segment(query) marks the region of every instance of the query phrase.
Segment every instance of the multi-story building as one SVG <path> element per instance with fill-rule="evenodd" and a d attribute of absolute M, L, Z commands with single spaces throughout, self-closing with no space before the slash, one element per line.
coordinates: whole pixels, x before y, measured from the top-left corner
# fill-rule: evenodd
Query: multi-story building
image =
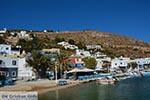
<path fill-rule="evenodd" d="M 11 78 L 15 80 L 18 78 L 28 78 L 33 76 L 33 72 L 31 67 L 27 67 L 27 64 L 25 58 L 26 57 L 14 56 L 8 55 L 10 56 L 1 56 L 0 59 L 0 75 L 2 75 L 6 77 L 7 78 Z"/>
<path fill-rule="evenodd" d="M 83 62 L 81 57 L 73 56 L 67 58 L 64 60 L 64 64 L 65 62 L 68 66 L 73 67 L 80 67 L 80 68 L 84 66 L 84 62 Z"/>
<path fill-rule="evenodd" d="M 127 67 L 130 62 L 136 62 L 137 63 L 137 67 L 142 67 L 148 65 L 150 65 L 150 58 L 140 58 L 132 60 L 130 58 L 126 58 L 120 57 L 121 58 L 116 58 L 111 61 L 111 66 L 112 68 L 123 67 Z"/>
<path fill-rule="evenodd" d="M 111 68 L 125 67 L 127 67 L 129 62 L 131 62 L 130 58 L 119 57 L 119 58 L 112 59 L 111 64 Z"/>

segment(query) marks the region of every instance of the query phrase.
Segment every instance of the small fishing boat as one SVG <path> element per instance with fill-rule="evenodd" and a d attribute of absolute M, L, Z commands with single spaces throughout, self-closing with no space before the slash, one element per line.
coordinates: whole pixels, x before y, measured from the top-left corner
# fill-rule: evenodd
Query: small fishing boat
<path fill-rule="evenodd" d="M 99 84 L 114 84 L 115 83 L 115 79 L 114 79 L 111 77 L 107 77 L 109 76 L 105 77 L 102 77 L 97 79 L 96 82 Z"/>

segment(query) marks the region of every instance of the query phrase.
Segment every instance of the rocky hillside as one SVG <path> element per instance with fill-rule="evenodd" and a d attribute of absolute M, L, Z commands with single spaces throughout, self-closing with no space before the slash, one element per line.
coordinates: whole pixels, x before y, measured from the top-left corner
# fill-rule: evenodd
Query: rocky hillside
<path fill-rule="evenodd" d="M 150 57 L 150 45 L 147 43 L 146 43 L 143 41 L 138 40 L 123 36 L 115 34 L 103 32 L 99 32 L 90 30 L 86 30 L 84 31 L 65 32 L 33 32 L 37 37 L 42 38 L 48 38 L 49 40 L 53 40 L 57 37 L 58 38 L 64 38 L 67 42 L 69 39 L 73 39 L 76 43 L 80 42 L 84 44 L 84 45 L 99 44 L 104 48 L 102 50 L 110 54 L 117 56 L 127 56 L 132 58 L 145 57 Z"/>

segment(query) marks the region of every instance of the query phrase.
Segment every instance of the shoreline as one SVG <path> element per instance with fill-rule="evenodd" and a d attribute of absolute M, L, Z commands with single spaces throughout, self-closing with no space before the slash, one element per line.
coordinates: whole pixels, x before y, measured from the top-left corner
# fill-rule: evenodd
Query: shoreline
<path fill-rule="evenodd" d="M 72 83 L 74 84 L 69 84 L 62 86 L 56 86 L 52 88 L 50 88 L 38 90 L 38 94 L 40 95 L 46 93 L 47 92 L 56 91 L 57 90 L 69 88 L 82 84 L 83 83 Z"/>
<path fill-rule="evenodd" d="M 81 81 L 75 80 L 77 81 L 71 80 L 66 80 L 67 82 L 67 84 L 62 86 L 59 86 L 57 85 L 55 80 L 52 80 L 42 79 L 40 80 L 28 82 L 21 81 L 17 81 L 15 85 L 9 86 L 0 87 L 0 92 L 3 91 L 11 91 L 9 92 L 16 91 L 14 92 L 19 91 L 24 91 L 26 92 L 37 91 L 39 95 L 43 94 L 44 93 L 57 90 L 64 89 L 72 87 L 77 86 L 84 83 L 88 83 L 92 81 L 95 81 L 93 80 L 87 80 Z"/>

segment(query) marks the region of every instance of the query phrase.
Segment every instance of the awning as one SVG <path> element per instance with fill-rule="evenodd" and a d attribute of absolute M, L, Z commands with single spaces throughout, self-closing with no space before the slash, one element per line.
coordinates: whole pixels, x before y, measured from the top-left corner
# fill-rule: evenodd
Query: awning
<path fill-rule="evenodd" d="M 93 69 L 83 68 L 75 68 L 67 72 L 67 73 L 80 72 L 93 72 L 94 70 Z"/>

